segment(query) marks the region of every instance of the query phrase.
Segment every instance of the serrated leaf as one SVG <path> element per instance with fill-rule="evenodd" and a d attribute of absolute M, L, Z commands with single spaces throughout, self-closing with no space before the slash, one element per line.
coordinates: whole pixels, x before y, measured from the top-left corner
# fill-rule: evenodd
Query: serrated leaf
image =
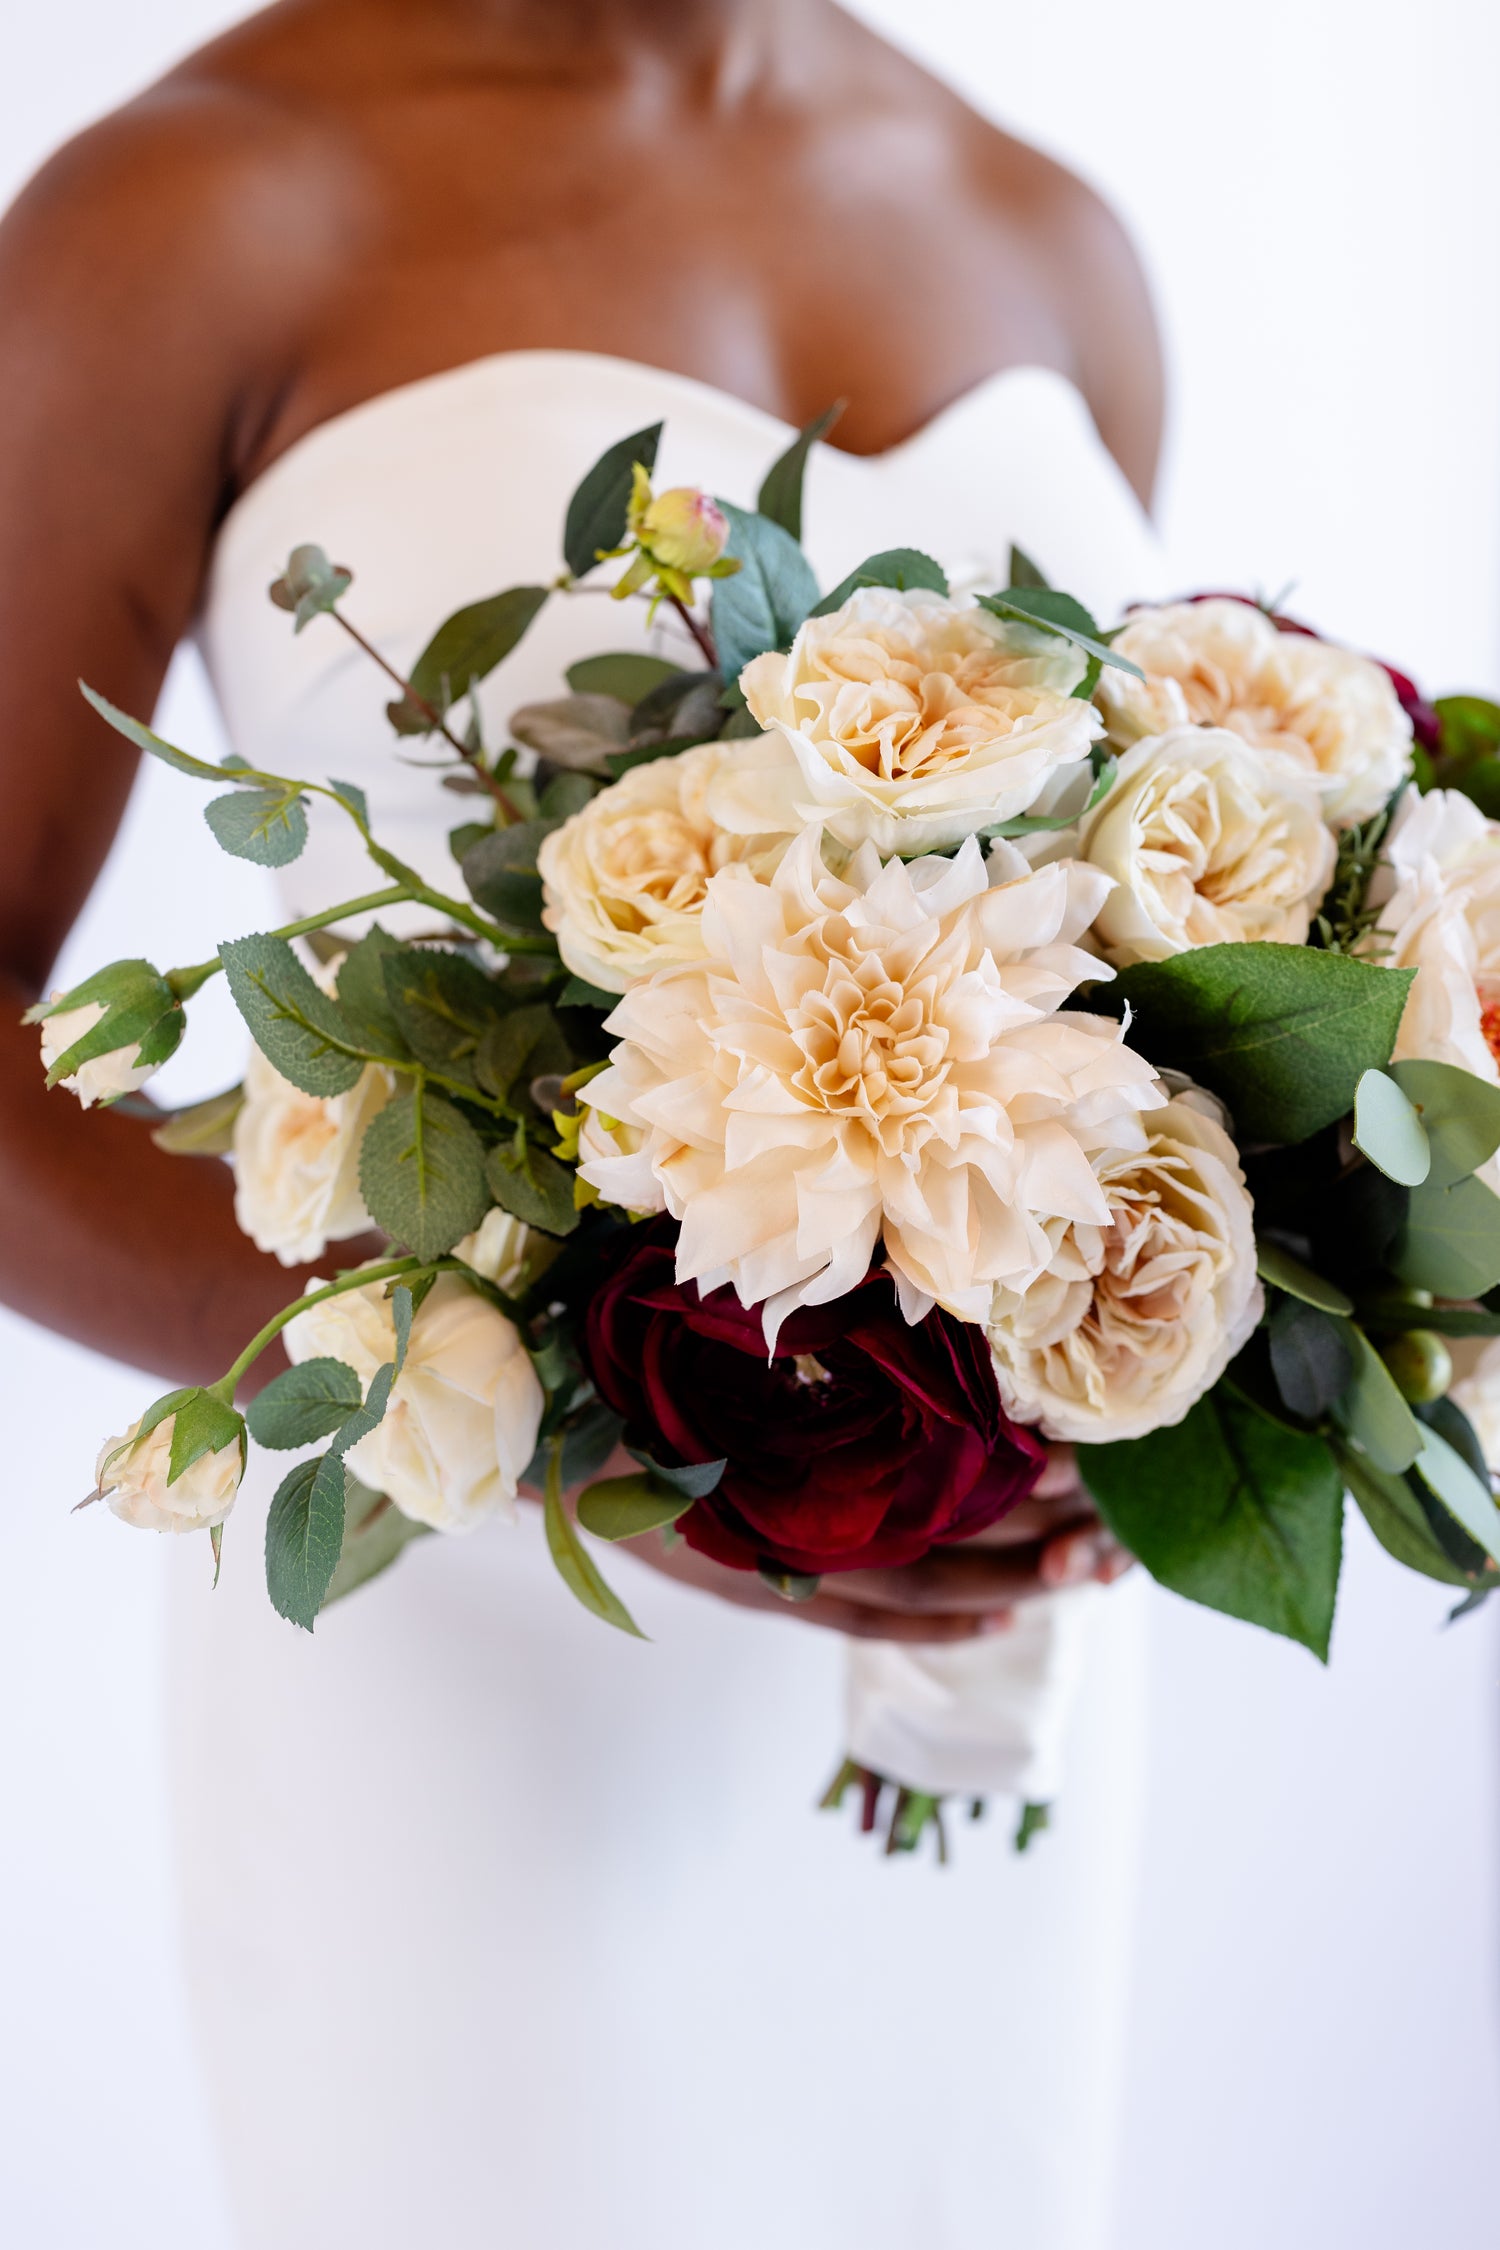
<path fill-rule="evenodd" d="M 556 824 L 538 818 L 493 831 L 466 853 L 461 864 L 465 883 L 476 902 L 499 920 L 520 931 L 542 928 L 543 885 L 536 866 L 540 845 Z"/>
<path fill-rule="evenodd" d="M 416 1308 L 412 1289 L 399 1281 L 389 1292 L 395 1336 L 395 1355 L 393 1365 L 393 1382 L 400 1379 L 409 1347 Z"/>
<path fill-rule="evenodd" d="M 1009 569 L 1009 586 L 1011 590 L 1024 589 L 1047 588 L 1050 583 L 1039 567 L 1022 548 L 1013 543 L 1010 550 Z"/>
<path fill-rule="evenodd" d="M 1116 654 L 1100 636 L 1100 629 L 1090 612 L 1072 596 L 1048 587 L 1015 587 L 1005 593 L 978 596 L 980 605 L 999 617 L 1031 625 L 1067 641 L 1084 652 L 1095 663 L 1125 672 L 1138 679 L 1146 677 L 1138 665 Z"/>
<path fill-rule="evenodd" d="M 412 1541 L 430 1535 L 431 1527 L 405 1516 L 388 1498 L 366 1487 L 345 1467 L 346 1508 L 345 1525 L 338 1564 L 322 1602 L 324 1610 L 386 1570 Z"/>
<path fill-rule="evenodd" d="M 587 1531 L 612 1542 L 633 1538 L 675 1521 L 695 1503 L 643 1470 L 640 1474 L 609 1479 L 593 1484 L 580 1496 L 577 1506 L 578 1520 Z"/>
<path fill-rule="evenodd" d="M 443 714 L 487 677 L 519 644 L 548 598 L 548 588 L 536 586 L 513 587 L 461 609 L 442 622 L 417 660 L 409 680 L 414 694 Z"/>
<path fill-rule="evenodd" d="M 496 1018 L 501 1002 L 494 984 L 476 964 L 460 955 L 431 948 L 392 949 L 383 956 L 382 973 L 389 1010 L 412 1053 L 429 1068 L 474 1084 L 475 1058 L 487 1026 Z"/>
<path fill-rule="evenodd" d="M 1408 1468 L 1422 1449 L 1423 1430 L 1384 1362 L 1357 1325 L 1342 1323 L 1352 1362 L 1349 1386 L 1335 1408 L 1335 1420 L 1358 1449 L 1380 1470 L 1397 1474 Z"/>
<path fill-rule="evenodd" d="M 1268 1346 L 1271 1365 L 1282 1402 L 1299 1420 L 1318 1423 L 1347 1390 L 1353 1376 L 1353 1358 L 1345 1332 L 1347 1324 L 1296 1298 L 1288 1296 L 1277 1307 L 1268 1325 Z"/>
<path fill-rule="evenodd" d="M 385 1417 L 396 1376 L 395 1362 L 388 1362 L 379 1368 L 372 1378 L 364 1399 L 340 1426 L 334 1437 L 330 1457 L 342 1459 L 352 1448 L 377 1429 Z"/>
<path fill-rule="evenodd" d="M 1414 1188 L 1426 1180 L 1431 1169 L 1432 1154 L 1421 1117 L 1395 1078 L 1378 1068 L 1366 1070 L 1356 1086 L 1353 1135 L 1355 1146 L 1388 1177 L 1405 1186 Z"/>
<path fill-rule="evenodd" d="M 343 1542 L 345 1511 L 345 1478 L 342 1460 L 331 1453 L 296 1465 L 277 1489 L 268 1515 L 266 1533 L 266 1571 L 269 1596 L 278 1614 L 311 1633 L 336 1571 Z"/>
<path fill-rule="evenodd" d="M 1391 1074 L 1418 1110 L 1431 1150 L 1430 1185 L 1447 1188 L 1477 1170 L 1500 1148 L 1500 1087 L 1492 1086 L 1469 1071 L 1448 1064 L 1428 1061 L 1401 1061 L 1391 1064 Z"/>
<path fill-rule="evenodd" d="M 528 1225 L 561 1237 L 573 1232 L 580 1216 L 574 1201 L 575 1174 L 538 1147 L 529 1146 L 523 1162 L 509 1145 L 501 1144 L 491 1149 L 486 1164 L 486 1178 L 495 1202 Z"/>
<path fill-rule="evenodd" d="M 896 548 L 877 552 L 860 564 L 811 610 L 810 616 L 819 617 L 831 614 L 842 607 L 856 592 L 868 587 L 887 587 L 897 591 L 924 590 L 947 597 L 950 584 L 943 569 L 931 556 L 912 548 Z"/>
<path fill-rule="evenodd" d="M 1404 1226 L 1398 1233 L 1389 1258 L 1391 1270 L 1401 1283 L 1444 1297 L 1465 1300 L 1479 1297 L 1500 1282 L 1500 1199 L 1479 1179 L 1470 1176 L 1444 1188 L 1429 1182 L 1411 1192 Z"/>
<path fill-rule="evenodd" d="M 523 1092 L 534 1078 L 549 1074 L 564 1074 L 572 1067 L 572 1054 L 549 1006 L 540 1002 L 515 1009 L 487 1025 L 475 1058 L 475 1074 L 480 1087 L 498 1101 L 517 1107 L 517 1087 Z"/>
<path fill-rule="evenodd" d="M 645 1638 L 628 1611 L 603 1578 L 583 1544 L 560 1496 L 558 1458 L 555 1453 L 549 1465 L 544 1506 L 544 1527 L 549 1551 L 560 1576 L 582 1605 L 604 1621 L 637 1638 Z"/>
<path fill-rule="evenodd" d="M 807 424 L 768 471 L 759 489 L 756 512 L 779 525 L 792 538 L 800 543 L 803 529 L 803 499 L 806 463 L 813 445 L 825 438 L 845 410 L 846 401 L 838 400 Z"/>
<path fill-rule="evenodd" d="M 347 781 L 330 780 L 329 786 L 340 800 L 356 812 L 361 822 L 368 826 L 369 818 L 367 796 L 360 786 Z"/>
<path fill-rule="evenodd" d="M 711 602 L 711 621 L 722 674 L 732 681 L 756 655 L 788 646 L 818 599 L 817 582 L 798 542 L 771 520 L 719 501 L 731 527 L 727 553 L 742 565 L 736 574 L 715 582 Z"/>
<path fill-rule="evenodd" d="M 179 771 L 193 777 L 220 783 L 225 779 L 225 768 L 197 758 L 167 741 L 111 703 L 83 682 L 79 680 L 80 691 L 93 708 L 116 731 L 138 749 Z"/>
<path fill-rule="evenodd" d="M 1266 942 L 1208 946 L 1158 962 L 1136 964 L 1098 992 L 1091 1004 L 1114 1015 L 1127 1003 L 1134 1013 L 1131 1041 L 1158 1063 L 1181 1071 L 1225 1100 L 1243 1140 L 1298 1143 L 1348 1113 L 1363 1072 L 1388 1062 L 1413 975 L 1321 950 Z"/>
<path fill-rule="evenodd" d="M 1302 1302 L 1334 1315 L 1348 1316 L 1354 1309 L 1351 1299 L 1338 1287 L 1315 1273 L 1279 1245 L 1263 1237 L 1256 1237 L 1257 1270 L 1262 1279 Z"/>
<path fill-rule="evenodd" d="M 337 1002 L 362 1049 L 399 1062 L 411 1053 L 388 994 L 385 976 L 385 961 L 403 951 L 401 942 L 377 924 L 346 953 L 337 972 Z"/>
<path fill-rule="evenodd" d="M 489 1204 L 482 1144 L 462 1113 L 429 1089 L 420 1086 L 394 1099 L 377 1114 L 366 1131 L 360 1154 L 361 1196 L 375 1223 L 419 1258 L 429 1260 L 444 1255 L 458 1240 L 478 1227 Z"/>
<path fill-rule="evenodd" d="M 244 1086 L 238 1085 L 225 1092 L 198 1103 L 170 1113 L 152 1130 L 151 1137 L 156 1146 L 175 1155 L 223 1156 L 233 1147 L 234 1123 L 244 1103 Z"/>
<path fill-rule="evenodd" d="M 1135 1441 L 1078 1448 L 1079 1468 L 1108 1525 L 1158 1581 L 1181 1595 L 1292 1638 L 1326 1661 L 1342 1551 L 1342 1484 L 1332 1456 L 1322 1439 L 1288 1431 L 1221 1386 L 1193 1407 L 1180 1424 Z"/>
<path fill-rule="evenodd" d="M 559 995 L 557 1005 L 565 1007 L 587 1007 L 609 1013 L 619 1004 L 621 995 L 608 992 L 575 976 L 570 976 Z"/>
<path fill-rule="evenodd" d="M 257 1045 L 283 1077 L 310 1095 L 330 1096 L 349 1091 L 358 1081 L 366 1060 L 352 1029 L 336 1003 L 320 990 L 285 940 L 269 935 L 255 935 L 221 945 L 220 952 L 231 994 Z"/>
<path fill-rule="evenodd" d="M 176 1405 L 169 1459 L 168 1484 L 176 1483 L 199 1459 L 221 1451 L 238 1442 L 243 1451 L 245 1424 L 239 1413 L 207 1390 L 194 1388 Z"/>
<path fill-rule="evenodd" d="M 318 1357 L 297 1364 L 276 1378 L 248 1405 L 246 1417 L 251 1435 L 257 1444 L 273 1450 L 294 1450 L 334 1434 L 363 1402 L 362 1382 L 352 1368 L 333 1357 Z"/>
<path fill-rule="evenodd" d="M 304 800 L 300 796 L 269 789 L 238 789 L 209 801 L 203 815 L 220 846 L 232 855 L 264 867 L 277 868 L 297 860 L 305 846 L 309 832 Z"/>
<path fill-rule="evenodd" d="M 679 667 L 663 659 L 641 652 L 618 652 L 586 658 L 568 668 L 564 677 L 574 695 L 598 695 L 616 698 L 633 710 L 651 692 L 679 675 Z"/>
<path fill-rule="evenodd" d="M 663 424 L 659 422 L 617 442 L 600 457 L 576 489 L 568 505 L 563 536 L 564 560 L 573 577 L 583 577 L 601 557 L 620 548 L 626 536 L 634 467 L 637 463 L 649 473 L 654 469 Z"/>

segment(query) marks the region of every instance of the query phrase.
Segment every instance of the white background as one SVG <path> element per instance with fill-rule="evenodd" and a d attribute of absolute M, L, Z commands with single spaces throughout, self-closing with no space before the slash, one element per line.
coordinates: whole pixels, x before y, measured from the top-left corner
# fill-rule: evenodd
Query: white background
<path fill-rule="evenodd" d="M 1087 172 L 1124 209 L 1147 253 L 1169 342 L 1174 408 L 1161 511 L 1182 584 L 1298 585 L 1297 607 L 1444 687 L 1500 685 L 1500 188 L 1492 121 L 1500 32 L 1490 0 L 1262 0 L 1256 9 L 1205 8 L 1201 0 L 1084 0 L 1038 9 L 1013 0 L 924 0 L 863 0 L 858 11 L 952 76 L 982 107 Z M 1496 1622 L 1487 1615 L 1442 1633 L 1443 1598 L 1389 1566 L 1355 1530 L 1332 1671 L 1262 1636 L 1155 1596 L 1149 1845 L 1118 2250 L 1391 2250 L 1494 2241 L 1497 2057 Z M 8 1489 L 0 1556 L 0 1910 L 7 1935 L 0 2096 L 0 2234 L 28 2250 L 229 2250 L 170 1942 L 164 1779 L 158 1745 L 160 1552 L 97 1514 L 69 1516 L 100 1438 L 140 1408 L 141 1380 L 3 1320 Z M 60 139 L 243 10 L 216 0 L 54 0 L 0 24 L 0 196 Z M 122 951 L 178 960 L 261 918 L 255 874 L 204 850 L 196 799 L 153 771 L 69 961 L 81 970 Z M 190 668 L 178 669 L 167 730 L 202 743 L 212 723 Z M 178 1095 L 225 1081 L 233 1032 L 223 1023 L 218 1051 L 201 1038 Z"/>

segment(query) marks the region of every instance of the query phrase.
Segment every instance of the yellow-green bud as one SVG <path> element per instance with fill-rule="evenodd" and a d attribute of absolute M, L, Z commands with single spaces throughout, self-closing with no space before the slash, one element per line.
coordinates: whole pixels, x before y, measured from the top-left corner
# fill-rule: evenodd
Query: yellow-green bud
<path fill-rule="evenodd" d="M 1442 1336 L 1427 1329 L 1413 1329 L 1391 1340 L 1382 1348 L 1382 1358 L 1404 1397 L 1412 1404 L 1427 1404 L 1446 1395 L 1454 1374 L 1451 1355 Z"/>

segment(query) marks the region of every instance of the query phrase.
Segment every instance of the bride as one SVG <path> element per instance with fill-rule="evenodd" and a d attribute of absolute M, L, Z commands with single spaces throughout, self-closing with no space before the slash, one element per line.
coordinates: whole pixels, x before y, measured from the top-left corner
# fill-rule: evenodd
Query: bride
<path fill-rule="evenodd" d="M 453 808 L 394 755 L 379 677 L 351 669 L 331 635 L 290 640 L 264 589 L 296 542 L 317 539 L 355 567 L 359 622 L 399 664 L 451 608 L 550 567 L 563 497 L 606 444 L 665 415 L 661 481 L 697 480 L 744 503 L 794 427 L 840 396 L 849 408 L 809 477 L 807 545 L 826 584 L 898 529 L 967 580 L 1002 574 L 1012 540 L 1105 613 L 1159 586 L 1145 513 L 1160 421 L 1156 342 L 1138 271 L 1117 226 L 1079 182 L 996 132 L 826 0 L 281 0 L 61 153 L 0 229 L 0 616 L 8 696 L 0 970 L 0 1221 L 5 1297 L 24 1313 L 177 1382 L 211 1379 L 304 1278 L 262 1258 L 236 1230 L 226 1169 L 160 1154 L 143 1124 L 48 1103 L 20 1024 L 101 864 L 131 785 L 130 761 L 76 696 L 80 675 L 126 709 L 149 711 L 176 642 L 198 633 L 235 746 L 281 771 L 335 772 L 367 784 L 383 836 L 439 874 Z M 534 1531 L 424 1543 L 302 1641 L 266 1607 L 248 1523 L 212 1602 L 192 1567 L 175 1590 L 173 1705 L 184 1942 L 239 2235 L 245 2249 L 515 2242 L 529 2250 L 890 2250 L 917 2234 L 937 2250 L 1081 2250 L 1104 2240 L 1129 1899 L 1134 1741 L 1130 1601 L 1115 1596 L 1096 1639 L 1059 1831 L 1021 1861 L 997 1826 L 962 1836 L 956 1870 L 884 1865 L 807 1806 L 839 1754 L 835 1629 L 883 1643 L 975 1639 L 1045 1593 L 1122 1565 L 1058 1461 L 1050 1500 L 1007 1522 L 1003 1538 L 902 1571 L 852 1575 L 800 1609 L 678 1551 L 621 1559 L 621 1586 L 655 1645 L 627 1646 L 566 1605 Z M 491 688 L 491 734 L 598 634 L 558 604 Z M 337 896 L 317 846 L 289 874 Z"/>

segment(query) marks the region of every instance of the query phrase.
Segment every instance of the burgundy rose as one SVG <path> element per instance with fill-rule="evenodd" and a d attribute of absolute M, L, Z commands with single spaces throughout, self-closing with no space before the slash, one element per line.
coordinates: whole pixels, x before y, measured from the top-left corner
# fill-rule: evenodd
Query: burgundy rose
<path fill-rule="evenodd" d="M 1442 722 L 1438 712 L 1408 675 L 1378 658 L 1371 658 L 1386 672 L 1403 710 L 1412 724 L 1415 740 L 1429 754 L 1436 754 L 1441 747 Z M 1251 597 L 1236 593 L 1202 593 L 1188 597 L 1190 601 L 1231 600 L 1262 609 L 1281 632 L 1317 639 L 1325 638 L 1313 628 L 1286 615 L 1269 610 Z"/>
<path fill-rule="evenodd" d="M 785 1323 L 769 1359 L 759 1309 L 745 1310 L 729 1288 L 700 1300 L 695 1286 L 675 1283 L 672 1223 L 658 1222 L 634 1232 L 626 1257 L 590 1300 L 583 1352 L 597 1390 L 626 1422 L 626 1441 L 666 1467 L 728 1460 L 720 1485 L 679 1521 L 688 1544 L 721 1562 L 750 1569 L 765 1561 L 802 1574 L 906 1563 L 991 1525 L 1032 1490 L 1046 1458 L 1042 1442 L 1003 1415 L 984 1333 L 938 1310 L 914 1328 L 904 1321 L 889 1276 L 877 1272 L 834 1304 L 797 1311 Z"/>

